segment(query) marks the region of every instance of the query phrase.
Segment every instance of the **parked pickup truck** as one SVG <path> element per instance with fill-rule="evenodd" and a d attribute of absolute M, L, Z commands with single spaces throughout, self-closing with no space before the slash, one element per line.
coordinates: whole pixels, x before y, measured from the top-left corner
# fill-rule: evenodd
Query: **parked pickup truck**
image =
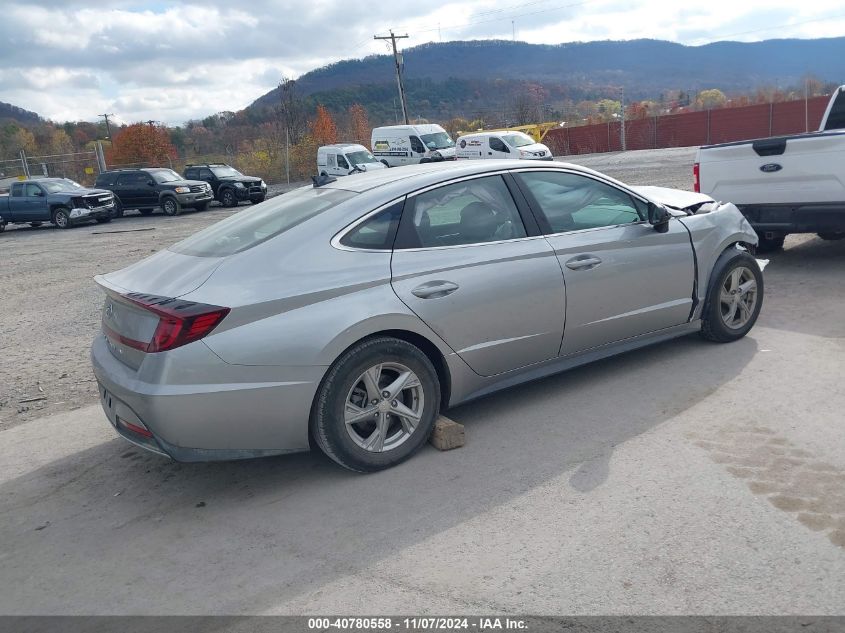
<path fill-rule="evenodd" d="M 85 188 L 71 180 L 60 178 L 41 178 L 14 182 L 8 195 L 0 195 L 0 231 L 4 231 L 7 224 L 27 224 L 38 226 L 45 222 L 51 222 L 59 228 L 68 228 L 75 224 L 93 220 L 99 223 L 111 221 L 114 204 L 113 195 L 108 191 Z"/>
<path fill-rule="evenodd" d="M 845 239 L 845 85 L 833 93 L 817 132 L 705 146 L 699 149 L 694 168 L 695 190 L 719 200 L 734 202 L 760 235 L 760 250 L 775 250 L 783 246 L 785 236 L 790 233 L 816 233 L 823 239 Z"/>

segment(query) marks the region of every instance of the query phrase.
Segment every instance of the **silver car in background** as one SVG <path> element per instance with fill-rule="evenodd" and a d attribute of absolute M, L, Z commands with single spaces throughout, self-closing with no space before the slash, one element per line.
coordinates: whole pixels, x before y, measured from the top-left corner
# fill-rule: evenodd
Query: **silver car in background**
<path fill-rule="evenodd" d="M 746 335 L 763 305 L 763 277 L 752 252 L 758 236 L 735 207 L 694 193 L 650 187 L 632 188 L 593 171 L 566 163 L 528 164 L 524 161 L 476 161 L 390 169 L 302 188 L 232 216 L 147 259 L 95 280 L 106 291 L 101 333 L 93 343 L 92 360 L 104 410 L 118 433 L 133 443 L 180 461 L 226 460 L 308 450 L 312 443 L 344 467 L 365 472 L 389 467 L 408 457 L 425 442 L 440 411 L 491 392 L 642 346 L 698 331 L 707 339 L 726 343 Z"/>

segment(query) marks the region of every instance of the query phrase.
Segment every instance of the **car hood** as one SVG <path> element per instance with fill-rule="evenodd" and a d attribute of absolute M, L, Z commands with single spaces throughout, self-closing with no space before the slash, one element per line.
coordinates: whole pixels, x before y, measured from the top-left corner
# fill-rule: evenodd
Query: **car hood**
<path fill-rule="evenodd" d="M 220 181 L 235 182 L 260 182 L 262 178 L 247 176 L 231 176 L 219 178 Z"/>
<path fill-rule="evenodd" d="M 225 258 L 201 257 L 186 255 L 167 250 L 163 250 L 147 258 L 118 271 L 94 277 L 97 283 L 119 293 L 132 292 L 145 293 L 175 298 L 193 291 L 203 285 Z"/>
<path fill-rule="evenodd" d="M 633 186 L 631 189 L 653 202 L 676 209 L 682 210 L 701 205 L 708 202 L 714 202 L 713 198 L 704 194 L 682 190 L 655 186 Z"/>
<path fill-rule="evenodd" d="M 51 195 L 85 196 L 98 195 L 112 195 L 112 192 L 107 190 L 95 188 L 83 188 L 77 189 L 64 189 L 60 191 L 48 194 Z"/>
<path fill-rule="evenodd" d="M 186 186 L 190 186 L 203 185 L 208 184 L 204 181 L 194 180 L 180 180 L 176 181 L 169 181 L 164 183 L 160 183 L 161 185 L 169 187 Z"/>

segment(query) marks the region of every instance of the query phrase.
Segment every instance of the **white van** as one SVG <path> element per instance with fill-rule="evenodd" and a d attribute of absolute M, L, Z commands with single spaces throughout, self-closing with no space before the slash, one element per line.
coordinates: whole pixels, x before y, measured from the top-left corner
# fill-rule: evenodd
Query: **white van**
<path fill-rule="evenodd" d="M 372 133 L 372 145 L 373 155 L 388 167 L 393 167 L 412 164 L 443 161 L 455 159 L 455 144 L 449 135 L 441 126 L 434 124 L 420 124 L 416 125 L 405 125 L 387 126 L 375 128 Z"/>
<path fill-rule="evenodd" d="M 547 146 L 537 142 L 531 137 L 523 132 L 502 130 L 495 132 L 481 132 L 462 135 L 457 139 L 456 158 L 461 160 L 470 159 L 519 159 L 552 161 L 553 157 L 551 152 Z"/>
<path fill-rule="evenodd" d="M 384 169 L 385 165 L 375 158 L 365 146 L 358 144 L 333 144 L 319 147 L 317 154 L 317 171 L 320 175 L 343 176 L 357 172 Z"/>

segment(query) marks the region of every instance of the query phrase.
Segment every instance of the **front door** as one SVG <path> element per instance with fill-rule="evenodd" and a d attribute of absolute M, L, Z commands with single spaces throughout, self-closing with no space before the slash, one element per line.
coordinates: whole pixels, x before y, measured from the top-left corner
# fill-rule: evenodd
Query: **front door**
<path fill-rule="evenodd" d="M 557 357 L 563 329 L 565 302 L 562 273 L 554 253 L 546 240 L 538 235 L 528 236 L 524 223 L 504 179 L 497 175 L 461 181 L 432 189 L 409 199 L 404 211 L 392 259 L 392 284 L 399 298 L 449 345 L 477 374 L 489 376 Z"/>
<path fill-rule="evenodd" d="M 563 271 L 567 298 L 566 324 L 561 350 L 563 356 L 687 322 L 691 314 L 695 267 L 690 237 L 685 227 L 676 220 L 670 220 L 666 233 L 658 233 L 646 220 L 647 206 L 645 202 L 612 185 L 587 176 L 558 171 L 514 172 L 517 180 L 543 223 Z"/>
<path fill-rule="evenodd" d="M 19 198 L 13 198 L 16 206 L 14 215 L 16 221 L 25 222 L 32 222 L 45 220 L 47 208 L 46 193 L 40 186 L 34 183 L 24 183 L 22 186 L 23 196 Z"/>

